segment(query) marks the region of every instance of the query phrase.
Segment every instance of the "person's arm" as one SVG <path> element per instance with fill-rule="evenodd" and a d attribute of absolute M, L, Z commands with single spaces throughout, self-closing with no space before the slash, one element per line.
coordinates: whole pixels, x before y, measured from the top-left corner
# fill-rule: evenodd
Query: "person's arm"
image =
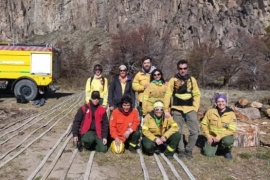
<path fill-rule="evenodd" d="M 104 78 L 105 83 L 104 81 L 103 97 L 103 104 L 101 105 L 106 106 L 108 105 L 108 82 L 107 78 Z"/>
<path fill-rule="evenodd" d="M 195 110 L 197 113 L 199 108 L 201 95 L 196 79 L 195 78 L 192 78 L 193 88 L 192 92 L 193 96 L 193 105 L 195 108 Z"/>
<path fill-rule="evenodd" d="M 173 119 L 172 117 L 168 119 L 168 123 L 170 127 L 162 136 L 163 136 L 167 139 L 173 134 L 176 132 L 178 132 L 179 128 L 177 124 Z"/>
<path fill-rule="evenodd" d="M 105 112 L 102 119 L 102 138 L 108 139 L 106 138 L 108 138 L 108 131 L 109 123 L 107 115 L 107 113 Z"/>
<path fill-rule="evenodd" d="M 115 114 L 116 110 L 114 110 L 111 115 L 110 122 L 109 121 L 110 126 L 109 130 L 110 128 L 110 134 L 113 139 L 117 138 L 118 137 L 116 127 L 117 123 L 117 119 L 115 118 Z"/>
<path fill-rule="evenodd" d="M 169 113 L 170 108 L 171 98 L 173 93 L 174 87 L 174 78 L 171 78 L 168 83 L 165 94 L 164 99 L 164 109 L 165 113 Z"/>
<path fill-rule="evenodd" d="M 134 108 L 133 111 L 134 113 L 133 118 L 134 116 L 133 122 L 130 128 L 132 131 L 130 132 L 136 131 L 138 128 L 140 124 L 139 114 L 137 110 L 137 109 Z"/>
<path fill-rule="evenodd" d="M 147 106 L 148 102 L 147 104 L 149 98 L 151 86 L 151 83 L 150 86 L 148 86 L 145 90 L 143 94 L 142 103 L 142 110 L 144 117 L 147 113 Z"/>
<path fill-rule="evenodd" d="M 80 127 L 82 122 L 84 118 L 84 113 L 82 109 L 83 108 L 79 108 L 74 118 L 73 123 L 72 129 L 73 137 L 78 137 L 80 133 L 79 130 L 80 132 Z"/>
<path fill-rule="evenodd" d="M 116 106 L 113 104 L 113 97 L 115 89 L 115 85 L 116 81 L 114 78 L 111 84 L 110 83 L 108 98 L 109 107 L 110 107 L 114 106 L 112 107 Z"/>
<path fill-rule="evenodd" d="M 150 131 L 149 129 L 150 119 L 151 118 L 149 114 L 147 115 L 146 115 L 143 123 L 142 130 L 142 134 L 149 139 L 154 142 L 155 142 L 155 141 L 157 137 L 151 132 Z"/>
<path fill-rule="evenodd" d="M 85 88 L 85 92 L 86 98 L 85 99 L 86 103 L 88 103 L 91 97 L 91 91 L 90 82 L 91 78 L 88 78 L 86 84 Z"/>
<path fill-rule="evenodd" d="M 136 99 L 135 98 L 135 93 L 133 89 L 132 90 L 132 86 L 130 89 L 130 93 L 132 100 L 132 107 L 135 108 L 135 103 Z"/>
<path fill-rule="evenodd" d="M 135 92 L 143 92 L 144 90 L 144 86 L 140 84 L 139 77 L 139 73 L 141 72 L 138 72 L 135 76 L 132 83 L 132 87 Z"/>
<path fill-rule="evenodd" d="M 203 133 L 206 137 L 208 140 L 208 138 L 212 138 L 212 135 L 210 135 L 209 126 L 210 121 L 209 116 L 210 118 L 210 113 L 211 113 L 209 109 L 204 116 L 202 121 L 201 122 L 201 128 Z"/>

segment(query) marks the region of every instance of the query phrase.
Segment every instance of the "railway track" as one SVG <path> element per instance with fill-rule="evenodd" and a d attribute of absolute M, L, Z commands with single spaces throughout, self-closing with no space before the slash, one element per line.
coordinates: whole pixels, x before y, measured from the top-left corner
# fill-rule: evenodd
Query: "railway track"
<path fill-rule="evenodd" d="M 93 151 L 87 151 L 79 152 L 72 143 L 71 126 L 74 116 L 77 110 L 82 104 L 84 100 L 84 93 L 80 93 L 70 96 L 45 111 L 20 119 L 13 123 L 0 126 L 0 179 L 25 179 L 29 180 L 36 179 L 92 179 L 111 179 L 109 178 L 120 179 L 126 178 L 135 179 L 187 179 L 196 180 L 187 166 L 176 155 L 171 159 L 167 159 L 163 154 L 150 156 L 144 155 L 139 148 L 136 155 L 127 151 L 124 155 L 113 155 L 110 151 L 104 154 Z M 136 170 L 129 169 L 129 166 L 122 167 L 124 163 L 129 163 L 132 162 Z M 127 168 L 127 174 L 119 175 L 116 171 L 123 171 Z M 103 166 L 109 167 L 102 171 Z M 116 164 L 109 164 L 115 162 L 121 162 Z M 110 174 L 106 178 L 106 173 Z M 111 157 L 114 160 L 110 161 Z M 153 165 L 156 168 L 153 170 Z"/>

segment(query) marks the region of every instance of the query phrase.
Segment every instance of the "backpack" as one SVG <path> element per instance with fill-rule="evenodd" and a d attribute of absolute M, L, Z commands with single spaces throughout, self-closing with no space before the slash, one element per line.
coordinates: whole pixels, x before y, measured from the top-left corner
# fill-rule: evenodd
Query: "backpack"
<path fill-rule="evenodd" d="M 94 77 L 89 77 L 91 78 L 90 81 L 90 88 L 91 90 L 91 85 Z M 105 79 L 103 76 L 101 77 L 103 82 L 104 84 L 105 83 Z M 103 90 L 104 92 L 104 87 L 105 85 L 103 84 Z"/>

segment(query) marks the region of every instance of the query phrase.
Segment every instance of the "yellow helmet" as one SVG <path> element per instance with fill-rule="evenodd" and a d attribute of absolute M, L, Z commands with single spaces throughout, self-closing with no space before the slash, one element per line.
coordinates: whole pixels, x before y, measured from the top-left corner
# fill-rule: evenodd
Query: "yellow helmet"
<path fill-rule="evenodd" d="M 124 153 L 125 149 L 125 146 L 123 142 L 121 142 L 121 143 L 118 147 L 115 143 L 115 141 L 112 142 L 110 148 L 111 146 L 111 151 L 115 154 L 120 154 Z"/>

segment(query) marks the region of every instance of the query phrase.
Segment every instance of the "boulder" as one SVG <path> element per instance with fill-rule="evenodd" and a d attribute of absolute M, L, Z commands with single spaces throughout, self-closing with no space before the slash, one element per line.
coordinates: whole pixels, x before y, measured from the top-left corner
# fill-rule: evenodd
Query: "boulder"
<path fill-rule="evenodd" d="M 235 110 L 236 110 L 242 114 L 243 115 L 244 115 L 250 119 L 256 119 L 261 118 L 261 115 L 259 109 L 251 107 L 245 108 L 237 108 L 236 106 Z"/>

